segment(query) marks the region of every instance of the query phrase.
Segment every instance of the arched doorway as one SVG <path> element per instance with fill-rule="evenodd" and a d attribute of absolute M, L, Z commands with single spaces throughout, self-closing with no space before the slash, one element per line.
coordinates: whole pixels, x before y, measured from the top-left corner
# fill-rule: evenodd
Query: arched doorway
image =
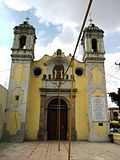
<path fill-rule="evenodd" d="M 58 98 L 54 98 L 56 99 L 51 100 L 48 105 L 47 121 L 47 139 L 50 140 L 57 140 L 58 138 L 58 116 L 59 118 L 58 113 L 59 108 L 58 105 Z M 66 103 L 63 99 L 60 99 L 60 139 L 63 140 L 67 140 L 67 136 L 68 120 L 68 107 Z"/>

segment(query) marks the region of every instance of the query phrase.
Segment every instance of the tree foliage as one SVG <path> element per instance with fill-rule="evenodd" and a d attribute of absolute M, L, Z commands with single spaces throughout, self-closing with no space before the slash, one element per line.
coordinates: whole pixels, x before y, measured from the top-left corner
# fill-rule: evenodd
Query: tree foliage
<path fill-rule="evenodd" d="M 118 107 L 119 105 L 119 112 L 120 110 L 120 88 L 118 88 L 118 92 L 117 93 L 113 92 L 107 94 L 109 94 L 109 97 L 111 97 L 111 101 L 115 103 L 115 105 L 116 103 Z"/>

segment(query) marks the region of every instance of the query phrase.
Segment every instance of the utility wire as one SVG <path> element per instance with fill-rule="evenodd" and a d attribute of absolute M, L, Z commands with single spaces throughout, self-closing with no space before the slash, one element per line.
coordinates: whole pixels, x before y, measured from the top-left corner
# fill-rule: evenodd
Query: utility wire
<path fill-rule="evenodd" d="M 120 78 L 118 78 L 112 75 L 106 73 L 106 75 L 107 75 L 118 80 L 120 80 Z"/>
<path fill-rule="evenodd" d="M 110 66 L 107 70 L 108 73 L 110 70 L 110 75 L 112 71 L 113 72 L 115 69 L 115 64 L 114 64 Z M 120 58 L 115 62 L 117 63 L 120 59 Z"/>
<path fill-rule="evenodd" d="M 70 67 L 72 64 L 72 75 L 71 88 L 70 103 L 70 117 L 69 132 L 69 141 L 68 156 L 68 160 L 72 159 L 71 158 L 71 140 L 72 136 L 71 138 L 72 134 L 72 102 L 73 92 L 73 88 L 74 74 L 74 59 L 76 52 L 77 48 L 79 44 L 80 39 L 85 25 L 89 12 L 90 8 L 92 4 L 93 0 L 90 0 L 88 5 L 87 10 L 85 14 L 85 15 L 82 26 L 80 32 L 79 36 L 78 37 L 78 38 L 75 48 L 73 55 L 71 59 L 71 61 L 65 73 L 65 76 Z"/>
<path fill-rule="evenodd" d="M 66 75 L 71 65 L 76 53 L 78 45 L 79 45 L 80 38 L 81 38 L 84 27 L 89 13 L 91 5 L 92 5 L 93 0 L 90 0 L 88 5 L 87 10 L 85 14 L 85 15 L 82 26 L 80 32 L 79 37 L 78 35 L 78 39 L 74 50 L 73 56 L 72 56 L 70 64 L 68 66 L 68 68 L 67 68 L 65 73 L 64 76 Z"/>

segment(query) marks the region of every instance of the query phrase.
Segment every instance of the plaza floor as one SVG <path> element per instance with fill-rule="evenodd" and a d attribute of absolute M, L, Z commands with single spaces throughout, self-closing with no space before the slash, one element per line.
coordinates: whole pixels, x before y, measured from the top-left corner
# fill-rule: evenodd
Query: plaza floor
<path fill-rule="evenodd" d="M 68 142 L 64 141 L 61 141 L 60 146 L 60 151 L 58 151 L 58 142 L 56 141 L 32 141 L 34 142 L 15 143 L 0 143 L 0 160 L 68 160 Z M 119 145 L 112 143 L 93 143 L 85 141 L 73 141 L 71 147 L 71 160 L 120 160 L 120 145 Z"/>

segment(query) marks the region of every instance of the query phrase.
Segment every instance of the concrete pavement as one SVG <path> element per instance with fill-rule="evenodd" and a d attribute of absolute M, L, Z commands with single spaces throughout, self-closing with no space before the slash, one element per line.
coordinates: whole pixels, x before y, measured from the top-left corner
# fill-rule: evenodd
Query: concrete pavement
<path fill-rule="evenodd" d="M 61 141 L 60 146 L 61 150 L 59 152 L 58 149 L 58 142 L 56 141 L 32 141 L 34 142 L 15 143 L 0 143 L 0 160 L 67 160 L 68 158 L 68 142 L 66 141 Z M 92 143 L 85 141 L 73 141 L 71 147 L 71 160 L 120 160 L 120 145 L 119 145 L 112 143 Z"/>

